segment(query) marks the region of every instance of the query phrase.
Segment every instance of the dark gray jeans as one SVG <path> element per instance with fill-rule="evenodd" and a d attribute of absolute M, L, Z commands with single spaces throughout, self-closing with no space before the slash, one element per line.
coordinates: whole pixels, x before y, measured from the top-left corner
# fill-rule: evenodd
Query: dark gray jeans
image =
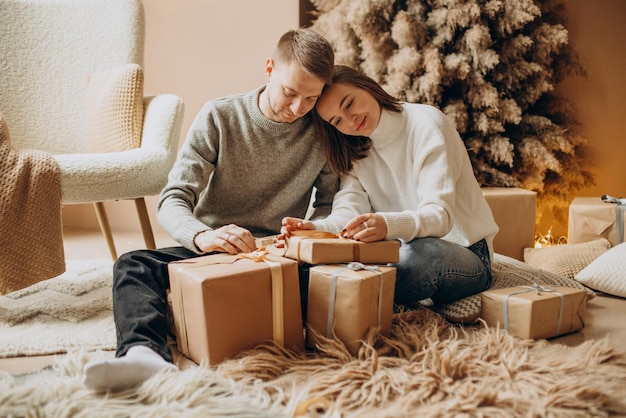
<path fill-rule="evenodd" d="M 468 248 L 437 238 L 428 237 L 415 239 L 400 246 L 400 262 L 392 265 L 397 267 L 395 298 L 395 304 L 411 304 L 420 300 L 430 298 L 435 303 L 445 303 L 460 299 L 480 292 L 490 287 L 492 279 L 491 264 L 488 245 L 484 239 L 477 242 Z"/>

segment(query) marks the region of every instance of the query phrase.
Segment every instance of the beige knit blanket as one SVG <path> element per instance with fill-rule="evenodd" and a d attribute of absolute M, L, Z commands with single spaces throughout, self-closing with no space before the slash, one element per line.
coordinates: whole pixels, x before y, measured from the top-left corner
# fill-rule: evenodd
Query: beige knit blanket
<path fill-rule="evenodd" d="M 27 287 L 39 281 L 57 276 L 65 271 L 65 264 L 62 232 L 60 171 L 52 155 L 42 151 L 30 150 L 17 150 L 11 146 L 8 125 L 0 112 L 0 294 L 4 294 Z"/>

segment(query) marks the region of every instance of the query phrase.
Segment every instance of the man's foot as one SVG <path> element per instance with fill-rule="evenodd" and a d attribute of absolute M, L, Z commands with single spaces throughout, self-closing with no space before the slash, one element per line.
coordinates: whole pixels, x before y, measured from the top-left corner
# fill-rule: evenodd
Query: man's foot
<path fill-rule="evenodd" d="M 84 369 L 84 382 L 87 387 L 94 390 L 101 391 L 111 390 L 116 391 L 130 388 L 139 385 L 162 369 L 168 369 L 177 370 L 177 366 L 168 362 L 156 352 L 145 346 L 134 346 L 129 349 L 125 356 L 112 359 L 93 361 L 87 364 Z"/>

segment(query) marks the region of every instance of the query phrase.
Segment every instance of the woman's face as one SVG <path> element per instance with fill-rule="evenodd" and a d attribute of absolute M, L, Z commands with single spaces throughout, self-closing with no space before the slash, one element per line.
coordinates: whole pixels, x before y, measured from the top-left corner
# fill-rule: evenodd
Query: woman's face
<path fill-rule="evenodd" d="M 323 120 L 329 123 L 342 133 L 347 135 L 358 136 L 370 136 L 377 126 L 380 120 L 381 108 L 379 104 L 373 96 L 367 91 L 349 84 L 337 82 L 328 87 L 317 101 L 316 108 L 318 113 Z"/>

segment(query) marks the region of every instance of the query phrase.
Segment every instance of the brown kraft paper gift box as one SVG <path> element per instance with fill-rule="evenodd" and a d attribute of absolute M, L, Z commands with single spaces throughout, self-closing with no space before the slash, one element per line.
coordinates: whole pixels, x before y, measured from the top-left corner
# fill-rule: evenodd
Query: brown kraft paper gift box
<path fill-rule="evenodd" d="M 388 240 L 365 243 L 349 239 L 339 238 L 336 234 L 320 231 L 297 231 L 285 239 L 285 257 L 311 264 L 329 264 L 346 263 L 354 261 L 369 264 L 375 264 L 398 263 L 400 242 L 396 240 Z"/>
<path fill-rule="evenodd" d="M 525 248 L 534 246 L 535 238 L 536 208 L 537 193 L 533 191 L 511 187 L 485 187 L 481 189 L 486 200 L 489 205 L 499 230 L 494 238 L 493 245 L 496 253 L 515 258 L 522 261 Z"/>
<path fill-rule="evenodd" d="M 385 266 L 370 266 L 354 262 L 347 265 L 319 265 L 310 268 L 307 313 L 307 343 L 314 347 L 319 341 L 318 335 L 330 338 L 334 335 L 345 344 L 354 355 L 371 327 L 380 327 L 379 333 L 389 337 L 391 328 L 396 274 L 396 268 Z"/>
<path fill-rule="evenodd" d="M 213 365 L 263 343 L 272 340 L 288 349 L 304 350 L 304 341 L 297 262 L 277 255 L 260 253 L 266 261 L 227 254 L 216 254 L 170 263 L 168 267 L 170 278 L 172 309 L 178 350 L 198 364 L 205 363 Z"/>
<path fill-rule="evenodd" d="M 583 328 L 586 314 L 587 295 L 584 290 L 560 286 L 539 286 L 540 291 L 536 286 L 522 286 L 488 290 L 481 293 L 481 317 L 491 327 L 500 327 L 507 330 L 510 334 L 520 338 L 529 339 L 545 339 L 577 331 Z"/>
<path fill-rule="evenodd" d="M 603 201 L 601 197 L 575 197 L 569 206 L 568 229 L 568 243 L 573 244 L 591 241 L 601 238 L 607 238 L 613 247 L 619 243 L 618 235 L 623 239 L 624 233 L 624 227 L 622 226 L 622 233 L 618 234 L 617 226 L 618 205 L 614 203 L 607 203 Z M 626 213 L 618 212 L 622 214 L 622 219 L 626 219 Z M 626 224 L 622 221 L 622 225 Z"/>

